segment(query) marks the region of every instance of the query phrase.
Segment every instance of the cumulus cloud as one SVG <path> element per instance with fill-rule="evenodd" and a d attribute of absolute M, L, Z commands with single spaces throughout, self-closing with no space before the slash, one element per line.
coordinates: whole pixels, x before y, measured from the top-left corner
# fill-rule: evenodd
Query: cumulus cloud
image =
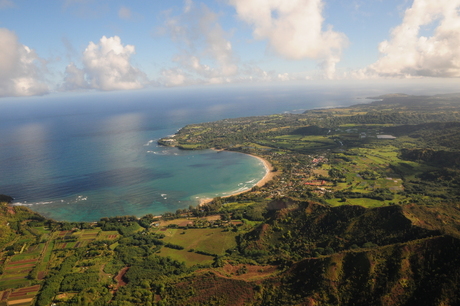
<path fill-rule="evenodd" d="M 61 87 L 60 90 L 65 91 L 71 91 L 90 88 L 88 83 L 86 79 L 85 78 L 85 73 L 83 69 L 78 69 L 73 62 L 66 67 L 65 73 L 64 82 Z"/>
<path fill-rule="evenodd" d="M 15 34 L 7 29 L 0 27 L 0 96 L 17 96 L 38 95 L 48 93 L 48 87 L 43 80 L 43 76 L 46 71 L 45 61 L 37 56 L 33 49 L 19 43 Z"/>
<path fill-rule="evenodd" d="M 278 74 L 278 79 L 281 81 L 289 81 L 290 79 L 290 77 L 288 73 L 284 73 L 282 74 Z"/>
<path fill-rule="evenodd" d="M 253 33 L 256 39 L 262 40 L 267 39 L 271 48 L 277 53 L 285 58 L 297 60 L 307 58 L 319 60 L 324 70 L 325 78 L 333 78 L 335 71 L 335 64 L 340 61 L 341 51 L 347 44 L 347 38 L 344 34 L 333 31 L 331 26 L 324 30 L 323 25 L 324 19 L 322 15 L 323 4 L 321 0 L 292 0 L 288 1 L 280 0 L 229 0 L 229 3 L 235 7 L 239 18 L 255 27 Z"/>
<path fill-rule="evenodd" d="M 378 45 L 381 56 L 379 60 L 360 73 L 366 76 L 370 75 L 408 77 L 426 76 L 435 77 L 460 77 L 460 0 L 414 0 L 412 6 L 405 11 L 402 23 L 391 31 L 391 40 L 385 40 Z M 435 28 L 430 34 L 425 36 L 420 33 L 430 27 Z"/>
<path fill-rule="evenodd" d="M 178 68 L 173 68 L 171 69 L 163 69 L 161 72 L 160 82 L 165 85 L 168 86 L 179 86 L 190 85 L 196 82 L 191 75 L 183 71 L 182 69 Z"/>
<path fill-rule="evenodd" d="M 227 82 L 229 78 L 238 74 L 238 69 L 237 60 L 234 55 L 231 42 L 227 39 L 229 35 L 224 31 L 218 21 L 219 16 L 203 4 L 199 6 L 195 6 L 193 1 L 187 0 L 180 16 L 168 17 L 162 30 L 170 35 L 172 39 L 178 43 L 181 51 L 173 57 L 173 61 L 177 63 L 181 69 L 185 70 L 199 78 L 201 78 L 201 82 L 218 83 Z M 172 70 L 171 73 L 176 73 L 178 70 Z"/>
<path fill-rule="evenodd" d="M 60 89 L 63 90 L 73 90 L 90 88 L 104 90 L 113 90 L 136 89 L 141 88 L 148 82 L 145 73 L 132 66 L 130 62 L 130 58 L 135 52 L 135 48 L 132 44 L 124 46 L 121 42 L 121 39 L 117 36 L 107 38 L 104 35 L 97 44 L 91 41 L 83 53 L 82 61 L 83 65 L 83 69 L 79 69 L 72 63 L 67 66 L 64 81 Z"/>
<path fill-rule="evenodd" d="M 302 76 L 263 70 L 254 63 L 242 63 L 235 54 L 230 40 L 232 35 L 224 30 L 219 21 L 221 15 L 212 11 L 204 4 L 197 5 L 191 0 L 185 0 L 179 15 L 172 16 L 172 11 L 165 12 L 166 20 L 163 27 L 157 31 L 161 34 L 170 36 L 172 40 L 176 42 L 179 50 L 171 59 L 178 66 L 161 70 L 160 83 L 167 86 L 180 86 L 198 84 L 215 84 L 244 82 L 305 80 L 305 76 Z"/>

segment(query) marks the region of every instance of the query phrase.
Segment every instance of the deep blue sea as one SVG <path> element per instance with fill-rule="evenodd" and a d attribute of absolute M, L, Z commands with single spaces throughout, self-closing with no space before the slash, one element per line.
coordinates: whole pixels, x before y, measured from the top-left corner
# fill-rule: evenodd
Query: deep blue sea
<path fill-rule="evenodd" d="M 57 220 L 76 221 L 94 221 L 106 216 L 158 214 L 197 205 L 199 199 L 225 195 L 240 190 L 250 188 L 265 175 L 264 165 L 257 159 L 247 155 L 229 152 L 199 151 L 185 151 L 157 146 L 156 142 L 158 138 L 173 134 L 184 125 L 228 118 L 290 112 L 300 112 L 307 109 L 348 105 L 369 102 L 361 98 L 375 93 L 345 89 L 333 91 L 279 86 L 240 87 L 231 86 L 193 89 L 162 89 L 127 92 L 64 94 L 56 93 L 41 97 L 19 98 L 3 98 L 0 102 L 0 193 L 14 196 L 16 204 L 25 205 L 47 217 Z"/>

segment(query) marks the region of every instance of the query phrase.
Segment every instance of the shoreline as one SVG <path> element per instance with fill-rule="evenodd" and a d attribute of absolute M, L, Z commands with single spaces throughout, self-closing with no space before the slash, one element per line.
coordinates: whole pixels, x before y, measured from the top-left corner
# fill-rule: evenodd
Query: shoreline
<path fill-rule="evenodd" d="M 259 156 L 251 154 L 238 152 L 234 152 L 236 153 L 245 154 L 256 158 L 260 160 L 263 164 L 266 170 L 266 172 L 263 178 L 257 182 L 254 186 L 245 190 L 236 192 L 228 195 L 223 196 L 220 198 L 226 198 L 244 193 L 249 191 L 255 186 L 261 187 L 265 185 L 265 184 L 273 179 L 277 174 L 277 173 L 272 172 L 273 168 L 272 164 L 265 159 Z M 214 198 L 201 198 L 198 205 L 200 207 L 206 204 L 211 202 Z M 222 150 L 214 150 L 217 151 L 224 151 Z"/>

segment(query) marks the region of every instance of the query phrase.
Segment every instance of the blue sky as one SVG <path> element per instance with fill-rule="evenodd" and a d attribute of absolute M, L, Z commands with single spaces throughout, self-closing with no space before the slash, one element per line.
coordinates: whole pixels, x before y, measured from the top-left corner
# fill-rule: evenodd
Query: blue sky
<path fill-rule="evenodd" d="M 431 79 L 435 82 L 456 82 L 460 74 L 460 0 L 230 0 L 140 1 L 98 0 L 53 0 L 41 1 L 19 0 L 0 0 L 0 96 L 17 96 L 38 95 L 56 92 L 132 90 L 144 88 L 190 86 L 213 84 L 241 84 L 271 82 L 354 81 L 359 82 L 367 80 Z"/>

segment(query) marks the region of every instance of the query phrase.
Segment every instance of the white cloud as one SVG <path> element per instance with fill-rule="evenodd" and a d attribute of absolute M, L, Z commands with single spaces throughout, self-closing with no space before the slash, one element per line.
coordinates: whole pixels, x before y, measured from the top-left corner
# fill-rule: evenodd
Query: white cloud
<path fill-rule="evenodd" d="M 158 33 L 163 35 L 168 34 L 177 45 L 179 50 L 172 59 L 178 66 L 162 70 L 159 82 L 166 86 L 180 86 L 196 84 L 215 84 L 264 81 L 262 82 L 279 81 L 305 80 L 305 76 L 298 74 L 279 73 L 274 71 L 265 71 L 253 63 L 242 63 L 235 54 L 230 40 L 231 34 L 226 32 L 219 23 L 220 14 L 215 13 L 203 4 L 199 5 L 190 0 L 186 0 L 184 6 L 178 15 L 172 17 L 172 11 L 165 11 L 166 20 L 163 28 L 159 29 Z M 336 53 L 332 52 L 324 56 L 318 56 L 319 59 L 324 61 L 325 71 L 327 67 L 332 76 L 335 65 L 339 58 Z"/>
<path fill-rule="evenodd" d="M 285 74 L 278 74 L 278 79 L 281 81 L 289 81 L 290 79 L 289 74 L 287 73 L 283 73 Z"/>
<path fill-rule="evenodd" d="M 60 89 L 63 90 L 72 90 L 90 88 L 104 90 L 116 90 L 135 89 L 142 88 L 147 82 L 146 74 L 131 65 L 130 58 L 135 52 L 135 48 L 132 44 L 124 46 L 118 36 L 108 38 L 103 36 L 97 45 L 91 41 L 83 53 L 82 61 L 84 69 L 77 68 L 73 63 L 67 66 L 64 82 Z"/>
<path fill-rule="evenodd" d="M 193 4 L 192 0 L 185 0 L 184 10 L 183 8 L 184 13 L 186 13 L 190 12 L 191 9 Z"/>
<path fill-rule="evenodd" d="M 174 41 L 176 41 L 181 50 L 179 53 L 174 56 L 173 61 L 179 65 L 181 69 L 185 70 L 202 80 L 196 82 L 213 83 L 227 82 L 229 78 L 238 74 L 238 68 L 237 61 L 233 53 L 232 44 L 227 38 L 229 36 L 222 28 L 218 21 L 218 15 L 210 10 L 204 4 L 197 7 L 192 1 L 187 0 L 181 15 L 173 17 L 169 17 L 165 23 L 165 27 L 162 32 L 168 33 Z"/>
<path fill-rule="evenodd" d="M 405 11 L 402 23 L 391 31 L 391 40 L 385 40 L 378 45 L 381 56 L 379 60 L 360 73 L 366 76 L 376 74 L 381 76 L 416 77 L 426 76 L 435 77 L 460 77 L 460 0 L 414 0 L 412 6 Z M 435 27 L 431 35 L 424 36 L 422 31 L 429 26 Z"/>
<path fill-rule="evenodd" d="M 160 79 L 161 83 L 167 86 L 177 86 L 190 85 L 194 83 L 193 79 L 190 77 L 191 76 L 179 68 L 173 68 L 171 69 L 164 69 L 161 71 L 161 75 L 162 75 Z"/>
<path fill-rule="evenodd" d="M 66 67 L 64 81 L 63 85 L 61 86 L 60 90 L 67 91 L 71 91 L 90 88 L 89 87 L 89 85 L 85 78 L 85 73 L 83 69 L 78 69 L 73 62 Z"/>
<path fill-rule="evenodd" d="M 38 95 L 48 93 L 48 87 L 42 79 L 46 69 L 44 60 L 38 57 L 34 51 L 28 47 L 19 43 L 15 34 L 7 29 L 0 27 L 0 96 L 17 96 Z"/>
<path fill-rule="evenodd" d="M 340 59 L 342 49 L 347 45 L 347 39 L 344 34 L 333 31 L 331 26 L 323 31 L 323 25 L 324 19 L 322 15 L 323 4 L 321 0 L 228 0 L 235 7 L 239 18 L 254 26 L 254 32 L 253 33 L 256 39 L 268 39 L 271 48 L 277 53 L 285 58 L 297 60 L 307 58 L 319 60 L 321 62 L 321 66 L 325 68 L 324 73 L 326 78 L 334 78 L 335 66 Z"/>

